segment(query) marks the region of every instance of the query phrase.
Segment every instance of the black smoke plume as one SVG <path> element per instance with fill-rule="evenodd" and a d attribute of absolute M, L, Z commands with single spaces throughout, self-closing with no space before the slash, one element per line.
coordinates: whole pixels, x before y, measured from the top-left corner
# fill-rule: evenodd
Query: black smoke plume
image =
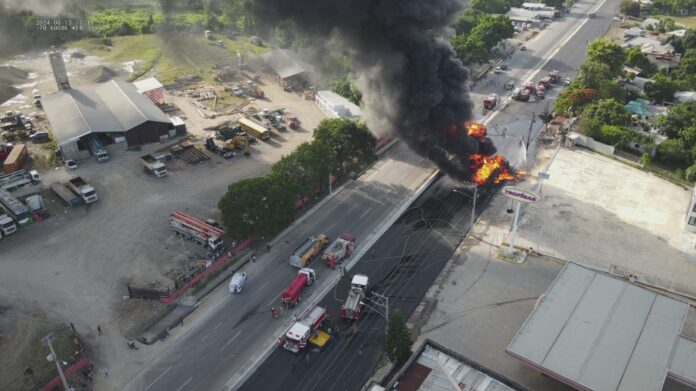
<path fill-rule="evenodd" d="M 468 71 L 456 57 L 448 41 L 443 37 L 451 19 L 464 6 L 460 0 L 255 0 L 258 19 L 265 22 L 276 23 L 285 19 L 293 20 L 304 33 L 317 40 L 324 39 L 334 32 L 338 33 L 346 43 L 363 90 L 368 112 L 368 124 L 377 133 L 395 133 L 419 154 L 432 160 L 449 175 L 462 180 L 469 180 L 472 174 L 468 157 L 475 153 L 492 154 L 496 150 L 488 138 L 481 142 L 467 135 L 464 123 L 471 118 L 472 107 L 467 90 Z"/>

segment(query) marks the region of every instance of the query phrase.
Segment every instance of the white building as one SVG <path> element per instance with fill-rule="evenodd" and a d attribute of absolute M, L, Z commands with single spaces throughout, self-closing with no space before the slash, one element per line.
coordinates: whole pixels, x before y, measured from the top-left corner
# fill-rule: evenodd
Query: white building
<path fill-rule="evenodd" d="M 315 102 L 319 108 L 326 116 L 333 118 L 343 118 L 352 120 L 356 120 L 362 118 L 362 112 L 360 108 L 345 98 L 329 90 L 317 91 Z"/>

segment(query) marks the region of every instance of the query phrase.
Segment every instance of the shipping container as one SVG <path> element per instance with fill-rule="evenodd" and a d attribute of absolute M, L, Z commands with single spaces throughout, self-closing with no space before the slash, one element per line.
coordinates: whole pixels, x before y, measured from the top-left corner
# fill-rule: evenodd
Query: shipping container
<path fill-rule="evenodd" d="M 3 165 L 3 169 L 4 173 L 8 174 L 22 169 L 25 160 L 28 155 L 28 152 L 25 144 L 16 144 L 13 148 L 8 156 L 5 160 Z"/>

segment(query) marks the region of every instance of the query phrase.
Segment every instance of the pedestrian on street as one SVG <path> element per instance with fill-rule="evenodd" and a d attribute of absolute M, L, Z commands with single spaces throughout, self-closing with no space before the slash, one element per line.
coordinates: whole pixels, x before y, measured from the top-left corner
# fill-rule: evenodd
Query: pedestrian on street
<path fill-rule="evenodd" d="M 102 371 L 106 378 L 107 376 L 108 378 L 109 373 L 108 368 L 104 367 L 103 369 L 102 367 Z"/>
<path fill-rule="evenodd" d="M 270 254 L 271 249 L 271 245 L 269 244 L 267 244 L 267 250 Z"/>
<path fill-rule="evenodd" d="M 97 326 L 98 335 L 101 336 L 102 334 L 102 329 L 100 325 Z"/>

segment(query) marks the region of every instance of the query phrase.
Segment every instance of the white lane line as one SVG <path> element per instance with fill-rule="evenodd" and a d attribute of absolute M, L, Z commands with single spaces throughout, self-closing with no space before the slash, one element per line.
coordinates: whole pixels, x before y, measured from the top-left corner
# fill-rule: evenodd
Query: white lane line
<path fill-rule="evenodd" d="M 218 322 L 213 328 L 213 330 L 217 329 L 220 325 L 221 327 L 222 322 Z"/>
<path fill-rule="evenodd" d="M 177 389 L 177 391 L 181 391 L 191 380 L 192 382 L 193 377 L 189 377 L 187 381 L 181 386 Z"/>
<path fill-rule="evenodd" d="M 172 367 L 170 366 L 158 377 L 149 385 L 144 389 L 147 390 L 149 389 L 159 380 L 170 370 L 171 370 Z"/>
<path fill-rule="evenodd" d="M 268 306 L 272 306 L 275 301 L 277 300 L 280 295 L 280 293 L 274 297 L 268 304 Z"/>
<path fill-rule="evenodd" d="M 359 218 L 362 218 L 369 213 L 372 209 L 372 207 L 369 208 L 361 214 Z"/>
<path fill-rule="evenodd" d="M 263 289 L 268 283 L 268 281 L 267 281 L 263 283 L 257 290 L 252 293 L 252 296 L 256 296 L 256 292 L 257 293 Z"/>
<path fill-rule="evenodd" d="M 232 342 L 241 334 L 241 331 L 238 331 L 237 334 L 230 339 L 224 346 L 219 349 L 219 351 L 221 351 L 223 350 Z"/>
<path fill-rule="evenodd" d="M 408 175 L 411 173 L 407 171 L 407 173 L 406 171 L 402 177 L 401 177 L 400 181 L 404 181 Z"/>
<path fill-rule="evenodd" d="M 205 335 L 201 338 L 201 341 L 204 341 L 209 335 L 209 333 Z"/>

